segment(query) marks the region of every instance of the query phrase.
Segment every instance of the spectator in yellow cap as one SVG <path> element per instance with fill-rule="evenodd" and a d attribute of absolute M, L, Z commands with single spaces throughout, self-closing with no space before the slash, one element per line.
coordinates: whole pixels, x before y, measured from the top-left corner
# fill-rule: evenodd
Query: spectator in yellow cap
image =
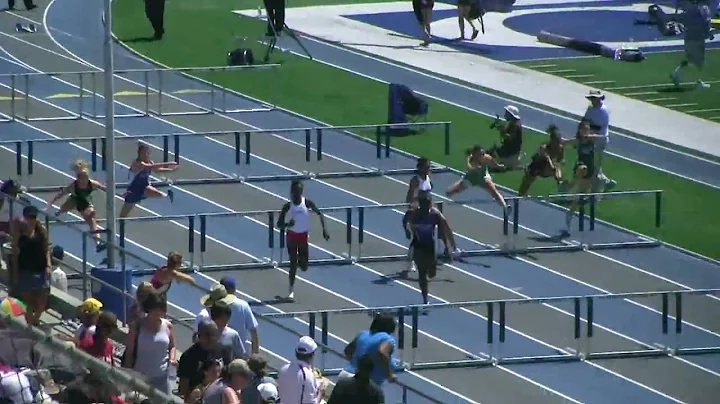
<path fill-rule="evenodd" d="M 91 336 L 95 334 L 97 322 L 103 305 L 100 301 L 94 298 L 87 298 L 78 308 L 78 316 L 82 324 L 76 331 L 74 340 L 77 345 L 87 336 Z"/>

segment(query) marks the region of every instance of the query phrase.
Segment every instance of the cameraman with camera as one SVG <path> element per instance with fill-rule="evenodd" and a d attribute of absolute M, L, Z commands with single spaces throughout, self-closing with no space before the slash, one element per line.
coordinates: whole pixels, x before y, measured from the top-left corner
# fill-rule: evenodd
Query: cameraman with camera
<path fill-rule="evenodd" d="M 495 121 L 490 125 L 490 129 L 497 129 L 501 137 L 501 146 L 494 146 L 489 150 L 489 154 L 497 161 L 505 167 L 499 171 L 513 170 L 520 166 L 521 155 L 522 151 L 522 127 L 518 108 L 512 105 L 504 106 L 504 122 L 497 115 Z"/>
<path fill-rule="evenodd" d="M 592 187 L 592 192 L 607 192 L 613 189 L 617 183 L 613 180 L 605 176 L 603 172 L 603 157 L 610 140 L 609 137 L 609 111 L 604 101 L 606 96 L 599 90 L 591 90 L 585 97 L 590 103 L 581 121 L 578 126 L 579 131 L 584 122 L 589 124 L 592 133 L 600 136 L 595 143 L 596 147 L 595 160 L 595 169 Z"/>

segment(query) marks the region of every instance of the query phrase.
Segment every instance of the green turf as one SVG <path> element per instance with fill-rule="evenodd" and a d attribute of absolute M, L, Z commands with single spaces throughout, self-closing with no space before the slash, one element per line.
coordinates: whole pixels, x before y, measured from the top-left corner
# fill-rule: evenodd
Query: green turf
<path fill-rule="evenodd" d="M 649 53 L 646 60 L 639 63 L 621 62 L 602 57 L 574 58 L 516 62 L 517 65 L 552 74 L 612 92 L 673 109 L 716 122 L 720 121 L 720 49 L 708 49 L 706 56 L 706 66 L 701 78 L 712 86 L 707 89 L 696 89 L 694 83 L 700 76 L 699 70 L 690 65 L 682 76 L 683 85 L 677 88 L 672 84 L 669 76 L 683 58 L 683 51 L 671 52 Z"/>
<path fill-rule="evenodd" d="M 273 62 L 283 63 L 277 70 L 253 71 L 214 76 L 214 82 L 334 125 L 349 125 L 385 122 L 387 112 L 387 88 L 384 84 L 315 62 L 288 54 L 277 53 Z M 654 227 L 653 200 L 650 196 L 603 201 L 598 213 L 599 217 L 651 236 L 658 236 L 667 241 L 712 257 L 718 257 L 716 240 L 720 238 L 720 227 L 706 224 L 720 222 L 720 214 L 715 208 L 720 202 L 720 194 L 715 190 L 650 169 L 610 157 L 605 162 L 607 175 L 618 179 L 622 189 L 665 189 L 663 228 L 658 232 Z M 229 10 L 240 8 L 236 1 L 218 0 L 210 6 L 191 8 L 183 7 L 184 3 L 168 2 L 166 10 L 166 38 L 157 42 L 125 42 L 136 50 L 168 65 L 176 67 L 224 65 L 226 52 L 233 44 L 232 35 L 260 38 L 264 31 L 264 24 L 256 20 L 234 16 Z M 394 145 L 415 154 L 428 156 L 439 163 L 461 168 L 463 163 L 463 150 L 473 143 L 492 144 L 498 140 L 498 133 L 488 129 L 490 121 L 487 117 L 430 99 L 429 121 L 452 120 L 452 152 L 450 157 L 443 156 L 442 130 L 428 130 L 421 135 L 394 139 Z M 133 0 L 115 0 L 113 4 L 115 34 L 122 40 L 147 36 L 151 33 L 140 3 Z M 495 176 L 497 183 L 514 188 L 519 185 L 522 173 L 514 172 Z M 529 130 L 525 138 L 525 150 L 531 153 L 544 138 Z M 551 181 L 538 181 L 533 188 L 533 194 L 546 194 L 556 191 Z M 264 49 L 255 42 L 247 41 L 259 55 Z"/>

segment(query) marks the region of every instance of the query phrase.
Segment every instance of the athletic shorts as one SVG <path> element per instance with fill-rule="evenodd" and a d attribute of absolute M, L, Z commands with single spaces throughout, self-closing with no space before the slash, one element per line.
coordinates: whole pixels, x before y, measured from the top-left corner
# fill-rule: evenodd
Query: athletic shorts
<path fill-rule="evenodd" d="M 484 169 L 474 169 L 469 171 L 463 175 L 463 181 L 466 186 L 484 186 L 486 181 L 493 180 L 489 173 Z"/>
<path fill-rule="evenodd" d="M 308 245 L 309 233 L 305 232 L 298 233 L 291 231 L 287 231 L 286 238 L 289 245 L 291 241 L 298 247 L 305 245 Z"/>
<path fill-rule="evenodd" d="M 50 276 L 45 272 L 39 273 L 35 273 L 23 271 L 20 271 L 15 290 L 18 293 L 23 293 L 37 291 L 50 288 Z"/>
<path fill-rule="evenodd" d="M 144 189 L 140 190 L 136 189 L 128 189 L 125 196 L 124 201 L 125 203 L 130 204 L 136 204 L 140 202 L 146 198 L 144 193 Z"/>
<path fill-rule="evenodd" d="M 535 177 L 541 177 L 545 178 L 554 176 L 554 173 L 551 168 L 546 162 L 538 163 L 533 162 L 527 167 L 525 171 L 527 175 Z"/>
<path fill-rule="evenodd" d="M 685 52 L 687 60 L 691 63 L 699 67 L 704 66 L 706 45 L 704 40 L 686 40 L 684 43 Z"/>
<path fill-rule="evenodd" d="M 93 206 L 91 202 L 86 199 L 82 198 L 76 198 L 71 196 L 72 199 L 75 205 L 75 208 L 77 212 L 81 213 L 85 211 L 89 207 Z"/>

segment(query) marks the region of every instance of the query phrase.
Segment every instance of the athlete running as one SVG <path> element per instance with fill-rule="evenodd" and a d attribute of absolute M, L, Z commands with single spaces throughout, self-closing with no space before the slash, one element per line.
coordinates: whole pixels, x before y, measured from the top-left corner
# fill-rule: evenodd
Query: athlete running
<path fill-rule="evenodd" d="M 442 233 L 446 235 L 445 242 L 449 246 L 450 241 L 447 235 L 451 233 L 447 221 L 439 210 L 433 206 L 430 193 L 426 191 L 420 191 L 418 195 L 418 205 L 414 207 L 404 216 L 403 225 L 407 238 L 411 240 L 412 258 L 418 270 L 419 283 L 424 304 L 428 304 L 428 278 L 433 280 L 437 271 L 437 257 L 435 249 L 435 228 L 443 229 Z"/>
<path fill-rule="evenodd" d="M 548 133 L 550 137 L 549 142 L 540 145 L 537 153 L 532 156 L 531 162 L 526 168 L 525 173 L 519 191 L 520 196 L 526 196 L 531 186 L 538 177 L 546 178 L 553 177 L 557 183 L 559 191 L 563 191 L 565 186 L 562 180 L 562 173 L 561 166 L 564 160 L 564 148 L 563 141 L 556 125 L 551 125 L 548 129 Z"/>
<path fill-rule="evenodd" d="M 411 178 L 406 196 L 406 202 L 408 206 L 407 214 L 413 207 L 417 205 L 417 199 L 418 193 L 423 191 L 430 192 L 432 189 L 432 184 L 430 179 L 431 167 L 431 163 L 429 159 L 422 157 L 417 159 L 416 170 L 416 175 Z M 447 257 L 453 254 L 460 254 L 461 252 L 456 246 L 454 237 L 454 233 L 450 233 L 448 237 L 451 242 L 451 245 L 445 245 L 444 255 Z M 412 243 L 408 250 L 408 271 L 414 272 L 417 270 L 414 262 L 412 259 Z M 445 240 L 442 227 L 439 231 L 440 238 Z"/>
<path fill-rule="evenodd" d="M 577 159 L 574 168 L 574 177 L 569 185 L 568 192 L 572 193 L 585 194 L 589 192 L 592 188 L 593 179 L 595 176 L 595 139 L 604 139 L 604 135 L 592 135 L 590 125 L 586 122 L 582 122 L 579 127 L 578 132 L 575 139 L 567 139 L 562 142 L 574 145 L 577 151 Z M 581 198 L 575 197 L 572 201 L 567 213 L 566 220 L 566 230 L 563 231 L 563 236 L 569 235 L 571 222 L 579 202 Z"/>
<path fill-rule="evenodd" d="M 163 198 L 167 197 L 173 203 L 174 197 L 172 189 L 168 190 L 167 195 L 150 185 L 150 177 L 153 172 L 169 172 L 177 170 L 179 164 L 175 162 L 170 162 L 154 163 L 150 158 L 150 149 L 148 145 L 140 143 L 137 150 L 137 158 L 130 164 L 129 173 L 134 175 L 125 193 L 123 194 L 124 202 L 119 215 L 120 218 L 127 217 L 131 212 L 135 205 L 148 197 Z"/>
<path fill-rule="evenodd" d="M 500 194 L 495 185 L 489 172 L 490 167 L 502 169 L 505 166 L 495 161 L 481 146 L 477 145 L 466 151 L 468 171 L 464 174 L 462 178 L 450 186 L 446 192 L 446 196 L 450 197 L 465 190 L 469 187 L 483 187 L 493 197 L 504 210 L 508 216 L 511 212 L 511 206 L 507 204 L 502 194 Z"/>
<path fill-rule="evenodd" d="M 96 241 L 96 251 L 101 252 L 106 248 L 106 244 L 101 238 L 101 234 L 97 232 L 98 228 L 96 217 L 96 212 L 92 200 L 92 193 L 96 189 L 106 190 L 106 186 L 99 182 L 90 178 L 89 173 L 89 166 L 87 162 L 82 160 L 77 160 L 72 164 L 71 168 L 75 175 L 76 179 L 64 188 L 48 201 L 46 211 L 50 209 L 54 203 L 66 195 L 69 195 L 55 214 L 56 217 L 75 209 L 81 216 L 91 230 Z"/>
<path fill-rule="evenodd" d="M 153 275 L 151 282 L 157 293 L 164 295 L 167 293 L 172 284 L 173 280 L 188 283 L 194 285 L 196 284 L 195 279 L 191 276 L 180 271 L 183 256 L 177 252 L 170 252 L 167 257 L 167 261 L 165 266 L 159 267 Z"/>
<path fill-rule="evenodd" d="M 327 231 L 323 214 L 317 207 L 313 201 L 303 197 L 303 183 L 299 180 L 293 180 L 291 184 L 291 200 L 282 207 L 277 223 L 278 228 L 286 231 L 286 245 L 290 261 L 289 282 L 289 288 L 287 300 L 294 301 L 294 287 L 296 275 L 298 267 L 303 271 L 307 271 L 308 267 L 309 253 L 308 239 L 310 227 L 310 210 L 319 216 L 322 229 L 323 237 L 326 241 L 331 237 Z M 285 219 L 288 212 L 290 215 L 290 219 L 287 223 Z"/>

